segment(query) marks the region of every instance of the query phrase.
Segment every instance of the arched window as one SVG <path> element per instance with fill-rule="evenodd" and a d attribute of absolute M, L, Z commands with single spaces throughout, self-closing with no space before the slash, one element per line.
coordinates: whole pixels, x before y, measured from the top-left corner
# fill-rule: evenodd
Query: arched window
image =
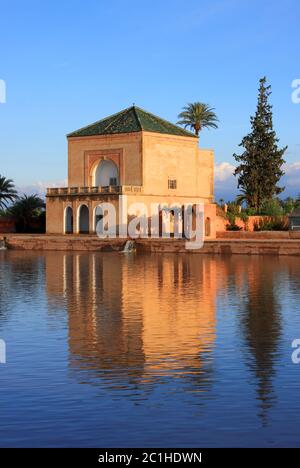
<path fill-rule="evenodd" d="M 72 234 L 73 232 L 73 211 L 71 207 L 69 205 L 65 210 L 65 234 Z"/>
<path fill-rule="evenodd" d="M 79 233 L 84 234 L 90 233 L 89 232 L 89 210 L 87 206 L 86 205 L 82 205 L 79 207 L 78 214 L 78 218 L 79 216 L 78 223 Z"/>
<path fill-rule="evenodd" d="M 103 160 L 97 165 L 94 175 L 94 186 L 119 186 L 119 173 L 118 168 L 114 162 L 110 160 Z"/>

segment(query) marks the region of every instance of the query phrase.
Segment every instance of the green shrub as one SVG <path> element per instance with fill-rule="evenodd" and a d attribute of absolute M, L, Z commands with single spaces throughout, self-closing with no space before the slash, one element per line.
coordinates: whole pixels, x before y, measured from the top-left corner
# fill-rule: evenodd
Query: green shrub
<path fill-rule="evenodd" d="M 227 212 L 226 216 L 230 224 L 233 224 L 231 225 L 235 224 L 235 220 L 236 218 L 235 214 L 234 214 L 231 212 Z"/>
<path fill-rule="evenodd" d="M 245 223 L 247 223 L 249 218 L 248 213 L 247 215 L 246 211 L 241 211 L 240 215 L 239 213 L 239 218 Z"/>
<path fill-rule="evenodd" d="M 229 231 L 239 231 L 243 229 L 237 225 L 235 223 L 233 224 L 227 224 L 226 226 L 226 230 Z"/>
<path fill-rule="evenodd" d="M 227 212 L 227 218 L 229 222 L 226 226 L 226 230 L 229 231 L 238 231 L 242 229 L 242 228 L 236 225 L 235 221 L 236 217 L 233 213 L 229 212 Z"/>
<path fill-rule="evenodd" d="M 260 214 L 274 217 L 283 215 L 283 209 L 281 205 L 279 199 L 275 198 L 264 202 L 261 209 Z"/>

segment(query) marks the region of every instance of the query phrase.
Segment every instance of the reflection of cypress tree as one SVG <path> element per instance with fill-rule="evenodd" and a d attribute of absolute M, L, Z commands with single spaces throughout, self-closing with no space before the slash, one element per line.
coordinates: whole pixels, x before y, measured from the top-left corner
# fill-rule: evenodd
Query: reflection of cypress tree
<path fill-rule="evenodd" d="M 204 406 L 206 402 L 203 398 L 203 394 L 209 392 L 211 388 L 214 381 L 214 370 L 212 354 L 212 349 L 208 349 L 205 351 L 200 351 L 198 355 L 194 359 L 194 364 L 192 367 L 190 362 L 186 369 L 181 373 L 180 378 L 186 384 L 188 392 L 193 392 L 198 393 L 200 397 L 198 400 L 198 406 Z"/>
<path fill-rule="evenodd" d="M 276 269 L 278 265 L 278 259 L 273 257 L 269 257 L 266 263 L 262 257 L 251 260 L 248 279 L 248 301 L 242 319 L 242 324 L 247 345 L 251 355 L 249 365 L 251 369 L 255 374 L 258 386 L 258 395 L 261 410 L 260 415 L 265 422 L 268 409 L 272 406 L 274 398 L 272 386 L 272 380 L 275 374 L 274 365 L 276 359 L 281 331 L 280 305 L 277 296 L 278 281 L 276 277 Z"/>

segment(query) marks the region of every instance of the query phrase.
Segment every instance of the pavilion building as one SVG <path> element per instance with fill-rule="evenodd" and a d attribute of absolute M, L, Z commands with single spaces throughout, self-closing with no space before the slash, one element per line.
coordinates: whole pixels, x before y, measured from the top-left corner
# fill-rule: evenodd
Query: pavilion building
<path fill-rule="evenodd" d="M 214 202 L 214 154 L 212 150 L 199 149 L 197 136 L 136 106 L 132 107 L 73 132 L 68 135 L 68 187 L 47 188 L 46 230 L 48 234 L 72 234 L 95 233 L 97 221 L 102 218 L 101 203 L 110 202 L 115 206 L 118 219 L 125 223 L 130 215 L 130 207 L 137 203 L 142 203 L 150 209 L 151 204 L 157 203 L 161 214 L 167 206 L 183 207 L 188 204 L 204 203 L 205 233 L 207 238 L 215 237 L 216 206 Z M 120 213 L 120 199 L 121 195 L 127 195 L 128 212 Z"/>

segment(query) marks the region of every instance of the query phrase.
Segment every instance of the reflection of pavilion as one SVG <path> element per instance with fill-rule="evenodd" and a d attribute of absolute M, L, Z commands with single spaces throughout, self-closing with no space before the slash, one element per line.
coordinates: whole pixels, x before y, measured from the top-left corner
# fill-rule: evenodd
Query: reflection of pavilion
<path fill-rule="evenodd" d="M 183 378 L 185 384 L 193 390 L 206 387 L 213 380 L 212 349 L 214 345 L 216 324 L 215 305 L 218 292 L 224 297 L 228 296 L 238 305 L 234 319 L 237 324 L 238 339 L 242 338 L 241 349 L 242 355 L 252 375 L 251 382 L 256 386 L 259 415 L 266 421 L 269 407 L 273 405 L 276 395 L 273 387 L 282 331 L 282 323 L 279 295 L 283 284 L 287 285 L 290 274 L 292 287 L 297 289 L 300 268 L 298 258 L 286 257 L 241 256 L 163 255 L 144 256 L 140 255 L 124 256 L 120 254 L 78 253 L 45 252 L 40 255 L 29 252 L 10 251 L 10 277 L 22 277 L 22 281 L 13 281 L 14 293 L 18 295 L 18 287 L 24 295 L 24 280 L 28 274 L 28 285 L 25 292 L 31 297 L 37 295 L 43 281 L 45 271 L 48 308 L 50 313 L 67 310 L 70 367 L 78 374 L 80 379 L 87 379 L 96 384 L 99 376 L 113 387 L 147 384 L 159 376 L 174 376 Z M 229 369 L 221 368 L 225 374 Z"/>
<path fill-rule="evenodd" d="M 205 378 L 205 370 L 210 364 L 210 354 L 215 338 L 215 288 L 216 262 L 211 259 L 198 259 L 193 256 L 172 256 L 154 257 L 134 256 L 129 258 L 118 254 L 103 255 L 96 254 L 62 254 L 54 257 L 47 257 L 47 286 L 53 295 L 53 280 L 65 296 L 68 310 L 70 365 L 74 368 L 84 369 L 102 374 L 103 378 L 118 380 L 118 384 L 123 381 L 135 384 L 158 375 L 164 376 L 177 374 L 183 378 L 186 373 L 200 383 L 199 373 Z"/>
<path fill-rule="evenodd" d="M 60 303 L 63 295 L 67 306 L 69 339 L 70 367 L 78 372 L 80 377 L 97 383 L 99 376 L 114 388 L 142 385 L 146 388 L 159 377 L 175 376 L 182 379 L 191 390 L 207 389 L 213 377 L 212 356 L 216 330 L 215 304 L 218 291 L 240 302 L 237 311 L 238 329 L 242 339 L 242 354 L 249 369 L 257 392 L 258 412 L 263 421 L 267 422 L 268 410 L 274 403 L 276 396 L 273 387 L 282 329 L 279 292 L 280 276 L 291 274 L 294 278 L 299 276 L 299 266 L 295 258 L 259 257 L 247 257 L 243 256 L 219 257 L 192 255 L 124 256 L 120 254 L 68 254 L 46 255 L 47 289 L 49 300 Z"/>

